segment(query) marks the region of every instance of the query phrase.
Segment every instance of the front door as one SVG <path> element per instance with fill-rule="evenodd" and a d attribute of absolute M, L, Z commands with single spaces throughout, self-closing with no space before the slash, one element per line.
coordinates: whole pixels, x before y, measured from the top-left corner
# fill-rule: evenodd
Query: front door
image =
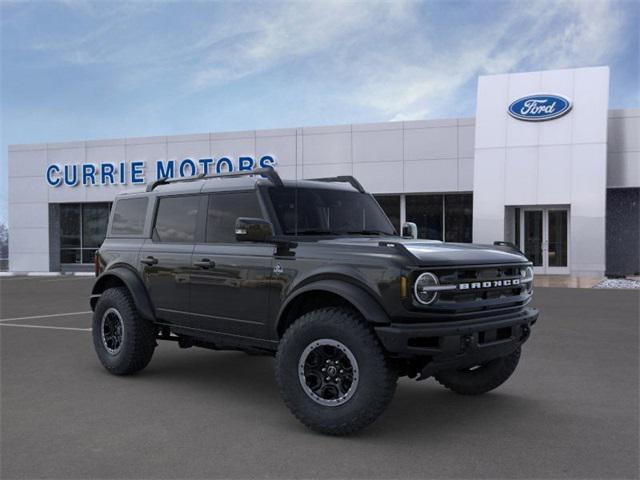
<path fill-rule="evenodd" d="M 533 264 L 535 273 L 544 274 L 570 274 L 569 263 L 569 246 L 568 242 L 569 220 L 569 213 L 567 208 L 557 207 L 548 207 L 542 208 L 530 207 L 520 209 L 519 222 L 519 245 L 525 254 Z"/>
<path fill-rule="evenodd" d="M 263 218 L 256 190 L 246 191 L 213 193 L 208 196 L 205 243 L 196 245 L 192 255 L 191 288 L 191 327 L 233 337 L 256 338 L 267 338 L 269 318 L 268 300 L 273 266 L 274 245 L 265 243 L 237 242 L 235 238 L 235 222 L 238 217 Z"/>

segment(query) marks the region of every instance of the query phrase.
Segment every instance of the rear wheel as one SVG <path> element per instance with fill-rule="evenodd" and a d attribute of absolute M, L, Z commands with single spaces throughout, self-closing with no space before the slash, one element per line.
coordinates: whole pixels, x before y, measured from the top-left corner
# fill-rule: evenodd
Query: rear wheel
<path fill-rule="evenodd" d="M 502 385 L 513 373 L 518 365 L 521 352 L 519 348 L 511 354 L 492 360 L 484 364 L 465 369 L 442 371 L 433 376 L 440 384 L 457 393 L 465 395 L 479 395 L 490 391 Z"/>
<path fill-rule="evenodd" d="M 346 435 L 360 430 L 376 420 L 389 404 L 395 391 L 397 379 L 397 373 L 388 360 L 374 335 L 356 312 L 345 308 L 332 307 L 312 311 L 299 318 L 286 332 L 281 341 L 276 358 L 276 369 L 277 381 L 284 401 L 294 415 L 306 426 L 321 433 L 332 435 Z"/>
<path fill-rule="evenodd" d="M 121 287 L 107 289 L 100 297 L 94 311 L 92 328 L 94 348 L 100 361 L 109 372 L 118 375 L 125 375 L 134 373 L 143 369 L 150 361 L 156 345 L 156 329 L 154 325 L 139 316 L 128 289 Z"/>

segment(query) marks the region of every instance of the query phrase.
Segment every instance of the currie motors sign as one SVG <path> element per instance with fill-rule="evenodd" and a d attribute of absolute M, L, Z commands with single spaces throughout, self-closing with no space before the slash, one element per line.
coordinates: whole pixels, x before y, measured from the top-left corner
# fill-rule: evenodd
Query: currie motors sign
<path fill-rule="evenodd" d="M 148 183 L 145 174 L 147 165 L 144 160 L 127 162 L 123 161 L 115 163 L 111 162 L 71 164 L 48 164 L 45 175 L 48 186 L 55 187 L 67 186 L 71 187 L 78 186 L 124 185 L 131 184 L 135 185 Z M 156 160 L 154 167 L 155 179 L 188 177 L 203 174 L 219 174 L 223 172 L 244 171 L 249 171 L 255 168 L 274 167 L 277 163 L 274 155 L 264 155 L 259 158 L 254 158 L 250 156 L 241 156 L 236 159 L 230 156 L 215 158 L 203 158 L 196 160 L 189 158 L 178 160 Z"/>
<path fill-rule="evenodd" d="M 558 118 L 564 115 L 570 111 L 572 107 L 571 101 L 567 98 L 559 95 L 547 94 L 536 94 L 523 97 L 516 100 L 509 105 L 508 111 L 511 116 L 517 119 L 525 121 L 543 121 Z"/>

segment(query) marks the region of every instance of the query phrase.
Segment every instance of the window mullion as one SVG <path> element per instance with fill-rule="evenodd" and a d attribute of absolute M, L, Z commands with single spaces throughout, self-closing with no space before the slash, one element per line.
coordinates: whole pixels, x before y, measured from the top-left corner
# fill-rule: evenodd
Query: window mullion
<path fill-rule="evenodd" d="M 445 204 L 445 194 L 443 194 L 442 197 L 442 241 L 444 242 L 446 238 L 446 225 Z"/>

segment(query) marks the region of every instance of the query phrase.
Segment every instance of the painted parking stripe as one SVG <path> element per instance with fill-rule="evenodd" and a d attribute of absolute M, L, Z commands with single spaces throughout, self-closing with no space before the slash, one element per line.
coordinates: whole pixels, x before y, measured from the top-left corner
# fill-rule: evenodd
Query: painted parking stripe
<path fill-rule="evenodd" d="M 79 315 L 89 314 L 93 311 L 83 311 L 81 312 L 62 313 L 56 314 L 51 314 L 31 316 L 0 319 L 0 322 L 17 321 L 31 320 L 36 319 L 56 317 Z"/>
<path fill-rule="evenodd" d="M 62 330 L 79 331 L 83 331 L 87 332 L 93 330 L 90 328 L 83 328 L 65 327 L 47 326 L 37 325 L 15 324 L 11 324 L 7 323 L 1 324 L 0 322 L 0 327 L 9 327 L 32 328 L 47 329 Z"/>

